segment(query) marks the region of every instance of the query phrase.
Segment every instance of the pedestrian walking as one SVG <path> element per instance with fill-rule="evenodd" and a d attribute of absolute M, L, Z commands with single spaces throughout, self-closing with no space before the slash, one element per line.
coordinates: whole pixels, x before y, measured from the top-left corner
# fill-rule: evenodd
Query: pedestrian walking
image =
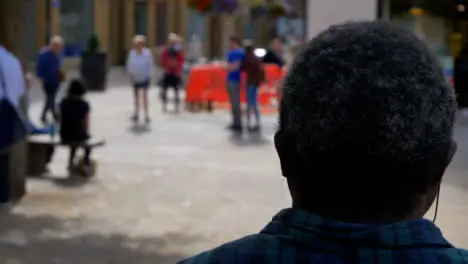
<path fill-rule="evenodd" d="M 259 58 L 255 55 L 254 50 L 253 43 L 249 41 L 244 42 L 245 52 L 244 58 L 241 65 L 241 71 L 246 74 L 246 92 L 247 106 L 246 113 L 247 123 L 247 127 L 250 132 L 258 132 L 260 129 L 260 113 L 258 107 L 258 91 L 260 84 L 264 81 L 265 77 L 263 66 Z M 255 119 L 255 125 L 251 126 L 251 115 L 254 115 Z"/>
<path fill-rule="evenodd" d="M 240 69 L 244 56 L 244 52 L 240 45 L 240 39 L 234 36 L 231 36 L 229 42 L 229 50 L 226 56 L 227 66 L 226 64 L 227 72 L 227 82 L 226 86 L 231 106 L 232 116 L 232 123 L 227 128 L 235 132 L 242 132 L 241 110 L 240 101 L 240 89 L 241 73 Z"/>
<path fill-rule="evenodd" d="M 134 103 L 134 113 L 131 118 L 134 122 L 138 122 L 141 106 L 140 102 L 142 101 L 146 124 L 150 122 L 149 111 L 148 89 L 149 89 L 154 69 L 154 61 L 153 56 L 149 48 L 146 47 L 146 37 L 142 35 L 138 35 L 133 38 L 133 48 L 128 53 L 126 64 L 126 70 L 130 78 L 131 83 L 133 87 Z"/>
<path fill-rule="evenodd" d="M 52 38 L 48 47 L 41 50 L 38 56 L 36 70 L 36 75 L 41 80 L 44 93 L 46 97 L 43 109 L 41 116 L 41 120 L 43 123 L 47 123 L 47 114 L 51 113 L 55 121 L 57 121 L 56 108 L 56 97 L 59 90 L 59 87 L 64 78 L 64 73 L 61 68 L 62 66 L 60 53 L 63 46 L 63 40 L 59 35 Z"/>
<path fill-rule="evenodd" d="M 168 44 L 161 53 L 160 58 L 160 62 L 164 72 L 161 84 L 161 98 L 163 106 L 163 112 L 167 112 L 167 93 L 168 89 L 172 88 L 174 92 L 175 96 L 175 112 L 178 113 L 180 109 L 180 102 L 179 87 L 181 83 L 181 78 L 183 70 L 183 66 L 185 61 L 185 57 L 183 52 L 181 38 L 172 32 L 169 36 L 169 40 Z"/>

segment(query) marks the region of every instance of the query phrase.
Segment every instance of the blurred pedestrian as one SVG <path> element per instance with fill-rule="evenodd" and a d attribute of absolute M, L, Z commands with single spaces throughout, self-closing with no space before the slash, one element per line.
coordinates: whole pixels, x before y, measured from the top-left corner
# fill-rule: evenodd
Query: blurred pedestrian
<path fill-rule="evenodd" d="M 270 45 L 264 57 L 263 58 L 263 63 L 268 64 L 273 64 L 277 65 L 280 69 L 284 66 L 285 62 L 282 53 L 282 44 L 280 39 L 278 38 L 274 38 L 270 43 Z"/>
<path fill-rule="evenodd" d="M 460 108 L 468 108 L 468 47 L 465 47 L 460 54 L 456 59 L 454 69 L 454 87 L 456 91 L 458 96 L 457 95 L 458 104 Z"/>
<path fill-rule="evenodd" d="M 265 77 L 263 66 L 259 58 L 255 55 L 254 50 L 253 43 L 250 41 L 245 41 L 244 44 L 245 49 L 245 53 L 244 58 L 241 65 L 241 71 L 246 73 L 246 92 L 247 106 L 246 113 L 247 123 L 247 127 L 250 132 L 258 132 L 260 129 L 260 113 L 258 107 L 258 91 L 260 84 L 264 81 Z M 254 115 L 255 119 L 255 125 L 251 126 L 251 115 Z"/>
<path fill-rule="evenodd" d="M 175 112 L 178 113 L 180 109 L 180 103 L 179 87 L 181 83 L 181 80 L 185 58 L 183 51 L 182 43 L 182 39 L 172 32 L 169 36 L 169 40 L 167 45 L 161 53 L 160 58 L 160 63 L 164 71 L 164 72 L 161 84 L 161 98 L 163 106 L 163 112 L 167 112 L 167 101 L 168 103 L 167 93 L 168 89 L 172 88 L 174 92 L 175 96 Z"/>
<path fill-rule="evenodd" d="M 241 108 L 240 103 L 240 90 L 241 72 L 240 68 L 244 57 L 244 52 L 240 45 L 240 40 L 237 36 L 232 36 L 229 40 L 229 50 L 226 56 L 227 67 L 227 82 L 226 86 L 231 106 L 232 114 L 232 124 L 227 128 L 235 132 L 242 132 Z"/>
<path fill-rule="evenodd" d="M 130 78 L 130 80 L 133 86 L 134 104 L 134 113 L 131 119 L 135 122 L 138 122 L 140 113 L 140 101 L 142 101 L 145 118 L 145 122 L 148 124 L 150 122 L 149 109 L 148 90 L 150 86 L 154 68 L 154 61 L 152 53 L 150 49 L 146 47 L 146 37 L 142 35 L 136 35 L 133 39 L 133 48 L 128 53 L 126 64 L 126 70 Z"/>
<path fill-rule="evenodd" d="M 281 173 L 286 179 L 292 199 L 291 207 L 280 211 L 260 232 L 221 246 L 180 263 L 214 264 L 234 262 L 264 264 L 341 263 L 357 264 L 365 263 L 406 264 L 410 263 L 459 264 L 468 263 L 468 251 L 457 248 L 447 241 L 433 221 L 424 218 L 435 201 L 436 205 L 444 174 L 458 148 L 453 135 L 457 109 L 454 92 L 449 85 L 436 57 L 421 39 L 406 30 L 385 22 L 373 22 L 355 22 L 333 26 L 321 33 L 306 46 L 295 60 L 285 81 L 288 91 L 282 98 L 278 128 L 274 140 L 280 163 Z"/>
<path fill-rule="evenodd" d="M 263 58 L 263 63 L 268 64 L 274 64 L 278 66 L 281 71 L 284 67 L 286 67 L 282 52 L 282 43 L 280 38 L 274 38 L 271 42 L 269 47 L 264 57 Z M 281 74 L 280 77 L 273 85 L 276 89 L 278 99 L 282 98 L 281 97 L 282 92 L 283 88 L 283 82 Z"/>
<path fill-rule="evenodd" d="M 56 98 L 60 84 L 64 79 L 64 73 L 62 69 L 61 55 L 60 54 L 63 47 L 63 39 L 59 36 L 53 36 L 47 49 L 42 49 L 38 56 L 36 68 L 36 74 L 38 78 L 40 78 L 46 98 L 41 116 L 41 120 L 43 123 L 47 123 L 47 113 L 51 113 L 55 121 L 57 121 L 56 110 Z"/>

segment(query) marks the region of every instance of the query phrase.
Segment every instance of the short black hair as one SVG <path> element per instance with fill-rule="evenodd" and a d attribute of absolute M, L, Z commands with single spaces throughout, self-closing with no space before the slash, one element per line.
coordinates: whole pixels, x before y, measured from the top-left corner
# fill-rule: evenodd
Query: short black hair
<path fill-rule="evenodd" d="M 451 143 L 456 110 L 455 92 L 449 85 L 438 61 L 422 40 L 409 31 L 383 21 L 373 22 L 351 22 L 330 27 L 308 43 L 296 57 L 285 79 L 280 108 L 280 131 L 293 141 L 291 146 L 303 161 L 305 168 L 301 180 L 306 181 L 305 188 L 318 199 L 322 195 L 351 203 L 370 203 L 374 206 L 401 206 L 408 203 L 409 198 L 423 193 L 436 181 L 435 176 L 441 169 L 440 160 L 444 158 Z M 401 201 L 392 196 L 399 192 Z"/>
<path fill-rule="evenodd" d="M 230 37 L 229 40 L 233 43 L 234 43 L 239 46 L 241 45 L 241 40 L 238 36 L 234 36 L 234 35 Z"/>
<path fill-rule="evenodd" d="M 83 96 L 85 93 L 86 95 L 86 89 L 83 83 L 80 79 L 73 79 L 70 84 L 68 90 L 68 96 Z"/>

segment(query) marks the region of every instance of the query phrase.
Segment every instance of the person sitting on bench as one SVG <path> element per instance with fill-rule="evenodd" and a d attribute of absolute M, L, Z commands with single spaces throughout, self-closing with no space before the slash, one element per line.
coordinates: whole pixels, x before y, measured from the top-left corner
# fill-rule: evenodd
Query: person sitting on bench
<path fill-rule="evenodd" d="M 60 119 L 60 136 L 63 143 L 70 144 L 71 147 L 68 168 L 71 174 L 74 171 L 75 165 L 74 161 L 76 152 L 79 147 L 81 142 L 87 141 L 90 137 L 89 131 L 90 125 L 90 105 L 84 98 L 86 93 L 86 89 L 81 81 L 76 79 L 71 82 L 68 91 L 68 95 L 60 102 L 60 111 L 59 115 Z M 83 168 L 80 168 L 83 172 L 86 176 L 90 168 L 90 160 L 91 148 L 84 147 L 84 151 Z"/>

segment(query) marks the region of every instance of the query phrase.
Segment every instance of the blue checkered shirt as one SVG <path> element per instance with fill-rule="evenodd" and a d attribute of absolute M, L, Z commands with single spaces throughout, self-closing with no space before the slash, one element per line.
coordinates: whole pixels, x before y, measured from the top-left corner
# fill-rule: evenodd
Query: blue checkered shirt
<path fill-rule="evenodd" d="M 370 225 L 345 223 L 331 220 L 303 211 L 292 209 L 286 209 L 281 212 L 259 233 L 221 246 L 215 249 L 181 262 L 181 264 L 218 264 L 222 263 L 245 264 L 258 264 L 262 263 L 275 264 L 315 263 L 339 264 L 370 263 L 393 264 L 419 263 L 424 264 L 451 264 L 468 263 L 468 251 L 455 248 L 443 237 L 439 229 L 430 221 L 423 219 L 418 219 L 394 224 L 382 225 Z"/>

